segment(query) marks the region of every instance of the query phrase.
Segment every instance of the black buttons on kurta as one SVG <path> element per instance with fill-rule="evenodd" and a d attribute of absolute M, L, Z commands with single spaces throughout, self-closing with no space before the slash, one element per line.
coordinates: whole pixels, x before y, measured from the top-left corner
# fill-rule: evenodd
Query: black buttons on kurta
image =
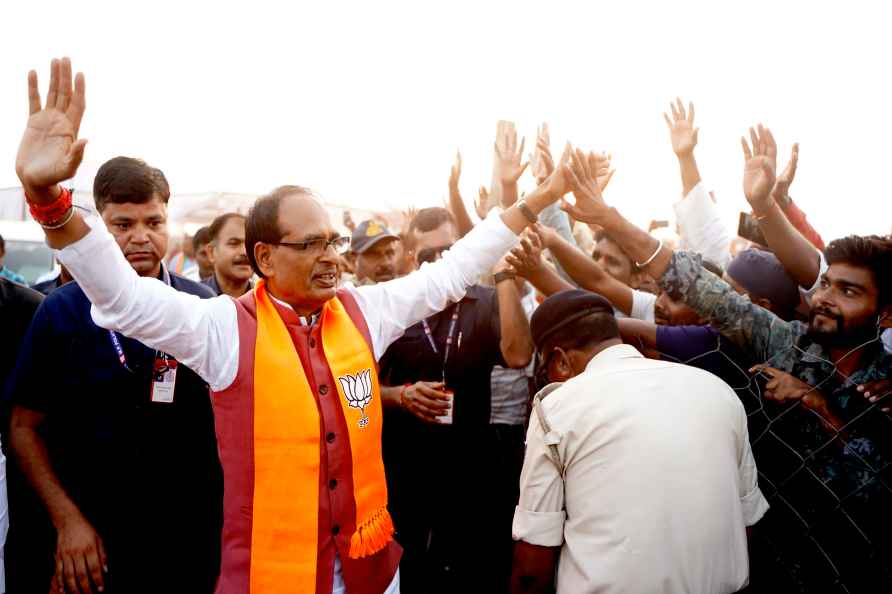
<path fill-rule="evenodd" d="M 326 441 L 329 443 L 333 443 L 335 439 L 335 435 L 333 432 L 329 432 L 326 436 Z"/>
<path fill-rule="evenodd" d="M 321 385 L 319 388 L 319 392 L 321 395 L 325 395 L 328 393 L 328 389 L 329 390 L 327 385 Z"/>
<path fill-rule="evenodd" d="M 332 535 L 336 536 L 339 534 L 340 530 L 340 526 L 338 524 L 334 524 L 336 525 L 333 525 L 331 531 Z"/>
<path fill-rule="evenodd" d="M 332 491 L 333 490 L 337 487 L 338 481 L 335 479 L 331 479 L 329 482 L 329 487 Z"/>

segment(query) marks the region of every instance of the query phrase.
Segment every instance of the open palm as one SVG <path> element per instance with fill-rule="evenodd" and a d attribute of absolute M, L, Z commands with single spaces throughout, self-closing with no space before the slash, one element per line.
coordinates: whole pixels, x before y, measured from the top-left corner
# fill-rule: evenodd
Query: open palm
<path fill-rule="evenodd" d="M 26 190 L 47 188 L 74 176 L 83 158 L 86 139 L 78 139 L 79 128 L 85 107 L 85 83 L 83 75 L 79 73 L 72 84 L 71 65 L 68 59 L 53 60 L 51 68 L 51 79 L 45 106 L 41 107 L 36 72 L 30 71 L 28 79 L 30 115 L 19 148 L 16 160 L 16 171 Z"/>
<path fill-rule="evenodd" d="M 675 103 L 670 103 L 670 108 L 672 116 L 671 119 L 668 114 L 664 113 L 664 118 L 670 131 L 670 135 L 673 151 L 679 156 L 688 155 L 692 153 L 697 143 L 699 129 L 694 127 L 694 108 L 693 103 L 689 103 L 689 107 L 686 111 L 681 99 L 677 98 Z"/>
<path fill-rule="evenodd" d="M 750 133 L 752 145 L 752 150 L 744 137 L 741 138 L 745 161 L 743 185 L 745 197 L 756 212 L 764 212 L 768 206 L 768 200 L 775 183 L 776 175 L 776 144 L 770 130 L 760 124 L 756 129 L 750 128 Z"/>
<path fill-rule="evenodd" d="M 579 221 L 589 224 L 598 224 L 603 220 L 609 209 L 602 196 L 597 177 L 599 170 L 603 168 L 602 164 L 606 158 L 594 153 L 585 154 L 582 150 L 577 149 L 571 153 L 571 163 L 564 168 L 574 195 L 575 201 L 574 205 L 565 202 L 562 207 L 570 216 Z"/>

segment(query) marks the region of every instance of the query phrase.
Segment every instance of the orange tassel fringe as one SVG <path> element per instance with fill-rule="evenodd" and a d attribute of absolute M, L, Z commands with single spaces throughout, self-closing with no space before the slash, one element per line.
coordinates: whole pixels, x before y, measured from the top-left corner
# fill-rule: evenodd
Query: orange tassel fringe
<path fill-rule="evenodd" d="M 371 515 L 356 531 L 351 537 L 349 557 L 355 559 L 364 557 L 374 554 L 383 549 L 392 538 L 395 530 L 390 515 L 386 508 L 380 508 Z"/>

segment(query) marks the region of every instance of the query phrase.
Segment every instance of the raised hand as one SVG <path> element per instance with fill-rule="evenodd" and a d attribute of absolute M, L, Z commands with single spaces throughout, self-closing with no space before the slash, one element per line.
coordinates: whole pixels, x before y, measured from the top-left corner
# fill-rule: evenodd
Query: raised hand
<path fill-rule="evenodd" d="M 694 127 L 694 107 L 692 102 L 690 103 L 687 112 L 680 98 L 676 98 L 675 103 L 670 103 L 671 119 L 664 111 L 663 115 L 669 129 L 673 150 L 678 157 L 682 157 L 692 154 L 697 142 L 699 129 Z"/>
<path fill-rule="evenodd" d="M 544 190 L 550 195 L 560 198 L 572 190 L 566 168 L 569 165 L 573 151 L 572 147 L 568 141 L 565 147 L 559 162 L 556 167 L 553 163 L 550 152 L 544 152 L 543 157 L 547 162 L 550 173 L 540 186 Z"/>
<path fill-rule="evenodd" d="M 609 164 L 605 165 L 606 156 L 593 153 L 586 154 L 580 149 L 576 149 L 572 155 L 571 163 L 563 167 L 569 180 L 575 199 L 575 204 L 571 205 L 565 201 L 562 205 L 562 209 L 575 219 L 588 224 L 601 224 L 610 209 L 603 199 L 597 178 L 598 172 L 609 169 Z"/>
<path fill-rule="evenodd" d="M 455 161 L 450 171 L 449 184 L 449 190 L 451 194 L 453 192 L 458 193 L 458 186 L 461 173 L 462 162 L 460 152 L 457 150 Z"/>
<path fill-rule="evenodd" d="M 517 181 L 529 163 L 522 161 L 525 138 L 522 138 L 519 148 L 517 142 L 517 134 L 513 124 L 508 121 L 507 125 L 501 126 L 494 145 L 497 172 L 499 180 L 504 183 L 512 183 Z"/>
<path fill-rule="evenodd" d="M 28 88 L 30 115 L 18 151 L 16 162 L 16 172 L 30 200 L 42 203 L 49 202 L 55 198 L 55 188 L 58 183 L 73 177 L 83 158 L 86 140 L 77 138 L 85 107 L 85 81 L 82 73 L 78 73 L 72 82 L 71 61 L 67 58 L 52 60 L 50 82 L 45 105 L 41 106 L 37 75 L 33 70 L 28 73 Z"/>
<path fill-rule="evenodd" d="M 775 184 L 777 148 L 771 131 L 759 124 L 756 129 L 749 128 L 752 145 L 752 150 L 743 136 L 741 139 L 745 160 L 743 185 L 745 197 L 757 215 L 765 212 L 770 206 L 770 195 Z"/>
<path fill-rule="evenodd" d="M 538 224 L 530 227 L 522 234 L 520 245 L 512 249 L 506 257 L 506 262 L 515 272 L 519 276 L 527 278 L 536 274 L 544 264 L 542 257 L 542 251 L 544 247 L 544 243 L 540 233 L 540 227 Z"/>
<path fill-rule="evenodd" d="M 792 148 L 790 161 L 785 169 L 776 179 L 774 187 L 772 191 L 772 197 L 777 201 L 784 201 L 788 196 L 788 191 L 790 186 L 794 180 L 798 164 L 799 148 L 798 143 L 794 143 Z"/>
<path fill-rule="evenodd" d="M 486 218 L 488 212 L 488 208 L 487 206 L 489 198 L 489 190 L 484 186 L 480 186 L 478 193 L 478 199 L 475 203 L 475 209 L 478 216 L 481 220 Z"/>
<path fill-rule="evenodd" d="M 541 185 L 554 169 L 554 164 L 550 152 L 550 137 L 547 123 L 543 123 L 537 130 L 537 139 L 536 146 L 533 151 L 529 156 L 532 173 L 537 182 L 537 185 Z"/>
<path fill-rule="evenodd" d="M 348 210 L 345 209 L 343 213 L 343 221 L 342 219 L 343 224 L 351 233 L 355 231 L 356 225 L 352 217 L 352 213 Z"/>

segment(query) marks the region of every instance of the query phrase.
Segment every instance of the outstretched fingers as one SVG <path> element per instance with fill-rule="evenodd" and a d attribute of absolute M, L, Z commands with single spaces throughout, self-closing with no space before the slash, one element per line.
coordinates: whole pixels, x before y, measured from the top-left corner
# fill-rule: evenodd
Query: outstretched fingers
<path fill-rule="evenodd" d="M 60 61 L 54 58 L 51 63 L 51 67 L 50 82 L 47 95 L 46 106 L 47 109 L 52 109 L 56 107 L 58 96 L 60 72 Z"/>
<path fill-rule="evenodd" d="M 72 123 L 76 136 L 78 133 L 85 109 L 85 79 L 83 73 L 77 73 L 74 82 L 74 92 L 68 108 L 68 116 Z"/>
<path fill-rule="evenodd" d="M 745 137 L 741 136 L 741 143 L 743 150 L 745 161 L 749 161 L 753 156 L 749 146 Z"/>
<path fill-rule="evenodd" d="M 56 108 L 63 112 L 67 111 L 70 103 L 72 92 L 72 80 L 71 61 L 67 56 L 61 59 L 60 68 L 60 76 Z"/>
<path fill-rule="evenodd" d="M 33 115 L 41 110 L 41 100 L 39 91 L 37 74 L 35 70 L 31 70 L 28 74 L 28 90 L 29 110 L 29 114 Z"/>

